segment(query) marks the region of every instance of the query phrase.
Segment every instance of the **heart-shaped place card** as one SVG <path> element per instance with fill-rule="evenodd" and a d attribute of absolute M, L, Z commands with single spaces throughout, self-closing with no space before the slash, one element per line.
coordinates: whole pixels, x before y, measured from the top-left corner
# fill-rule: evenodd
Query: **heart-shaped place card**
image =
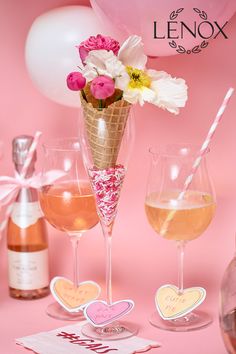
<path fill-rule="evenodd" d="M 95 327 L 102 327 L 110 323 L 111 323 L 127 314 L 132 310 L 134 306 L 134 302 L 131 300 L 123 300 L 112 303 L 110 306 L 104 301 L 94 301 L 87 305 L 85 309 L 84 310 L 84 314 L 88 321 Z"/>
<path fill-rule="evenodd" d="M 55 299 L 66 311 L 71 312 L 77 312 L 82 309 L 90 302 L 95 300 L 99 297 L 101 290 L 100 286 L 96 283 L 92 281 L 88 281 L 82 282 L 76 288 L 71 281 L 63 277 L 54 277 L 50 283 L 50 289 L 52 294 Z"/>
<path fill-rule="evenodd" d="M 158 289 L 156 293 L 155 298 L 156 307 L 160 316 L 165 320 L 169 320 L 179 318 L 184 316 L 192 311 L 201 304 L 204 300 L 206 296 L 206 290 L 201 287 L 195 287 L 184 289 L 183 293 L 179 294 L 179 289 L 173 285 L 168 284 L 162 286 Z"/>

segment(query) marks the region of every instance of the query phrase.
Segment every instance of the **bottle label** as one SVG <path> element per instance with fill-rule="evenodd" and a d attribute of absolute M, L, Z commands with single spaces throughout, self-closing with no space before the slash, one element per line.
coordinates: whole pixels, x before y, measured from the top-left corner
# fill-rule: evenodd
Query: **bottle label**
<path fill-rule="evenodd" d="M 20 228 L 26 228 L 36 223 L 39 218 L 43 217 L 43 215 L 39 205 L 38 201 L 34 202 L 21 203 L 15 202 L 14 205 L 11 217 L 12 221 Z"/>
<path fill-rule="evenodd" d="M 9 286 L 15 289 L 24 290 L 29 290 L 40 289 L 46 287 L 49 283 L 48 260 L 48 249 L 36 252 L 16 252 L 8 249 L 8 268 Z"/>

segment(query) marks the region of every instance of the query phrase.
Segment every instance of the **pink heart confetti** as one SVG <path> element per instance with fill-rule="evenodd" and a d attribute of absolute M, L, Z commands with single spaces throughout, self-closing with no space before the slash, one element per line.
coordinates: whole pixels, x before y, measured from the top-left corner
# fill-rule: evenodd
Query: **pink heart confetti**
<path fill-rule="evenodd" d="M 100 215 L 106 224 L 110 224 L 114 219 L 116 215 L 117 207 L 123 182 L 125 177 L 125 169 L 123 165 L 116 165 L 115 167 L 111 167 L 107 169 L 101 170 L 94 168 L 89 170 L 89 175 L 91 179 L 92 186 L 94 191 L 97 204 Z"/>
<path fill-rule="evenodd" d="M 132 310 L 134 306 L 134 302 L 131 300 L 123 300 L 112 303 L 110 306 L 104 301 L 94 301 L 89 304 L 84 310 L 84 314 L 87 319 L 93 326 L 98 327 L 102 327 L 110 323 L 111 323 L 127 314 Z"/>

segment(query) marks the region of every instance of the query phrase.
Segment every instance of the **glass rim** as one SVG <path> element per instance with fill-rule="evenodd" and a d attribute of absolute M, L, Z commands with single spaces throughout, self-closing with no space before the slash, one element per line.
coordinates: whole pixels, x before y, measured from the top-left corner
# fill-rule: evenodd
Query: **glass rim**
<path fill-rule="evenodd" d="M 170 144 L 150 146 L 148 150 L 148 151 L 152 156 L 169 157 L 183 158 L 196 157 L 199 152 L 201 148 L 201 145 L 189 143 L 170 143 Z M 167 149 L 170 148 L 176 148 L 176 152 L 168 152 Z M 204 156 L 210 152 L 209 146 L 204 154 Z M 181 155 L 180 151 L 181 149 L 186 150 Z"/>
<path fill-rule="evenodd" d="M 47 150 L 60 151 L 76 151 L 81 152 L 81 145 L 78 137 L 65 137 L 63 138 L 54 138 L 47 141 L 42 144 L 43 148 Z M 77 146 L 73 148 L 73 143 L 77 143 L 78 144 Z M 64 141 L 65 145 L 63 146 L 62 144 Z M 66 146 L 66 144 L 67 142 L 68 144 L 68 146 Z M 71 144 L 71 146 L 69 146 L 70 142 Z"/>

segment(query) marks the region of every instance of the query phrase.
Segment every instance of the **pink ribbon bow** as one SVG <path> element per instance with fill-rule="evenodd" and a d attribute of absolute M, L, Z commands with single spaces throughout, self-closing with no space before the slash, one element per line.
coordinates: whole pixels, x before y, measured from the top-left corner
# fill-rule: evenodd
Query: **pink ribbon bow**
<path fill-rule="evenodd" d="M 64 176 L 65 172 L 58 170 L 52 170 L 44 174 L 42 179 L 41 174 L 34 175 L 30 178 L 24 178 L 17 173 L 15 177 L 4 176 L 0 176 L 0 201 L 1 205 L 5 205 L 9 203 L 19 192 L 21 188 L 33 188 L 38 189 L 43 185 L 47 185 L 52 183 L 56 180 Z"/>
<path fill-rule="evenodd" d="M 7 224 L 8 219 L 12 212 L 14 201 L 17 195 L 22 188 L 27 188 L 31 187 L 37 189 L 44 185 L 47 185 L 51 184 L 58 179 L 66 175 L 64 171 L 58 170 L 51 170 L 44 174 L 43 177 L 39 174 L 35 175 L 28 179 L 23 177 L 16 172 L 16 177 L 0 176 L 0 207 L 9 203 L 10 203 L 7 208 L 3 219 L 0 225 L 0 241 L 1 239 L 1 233 L 5 228 Z"/>

